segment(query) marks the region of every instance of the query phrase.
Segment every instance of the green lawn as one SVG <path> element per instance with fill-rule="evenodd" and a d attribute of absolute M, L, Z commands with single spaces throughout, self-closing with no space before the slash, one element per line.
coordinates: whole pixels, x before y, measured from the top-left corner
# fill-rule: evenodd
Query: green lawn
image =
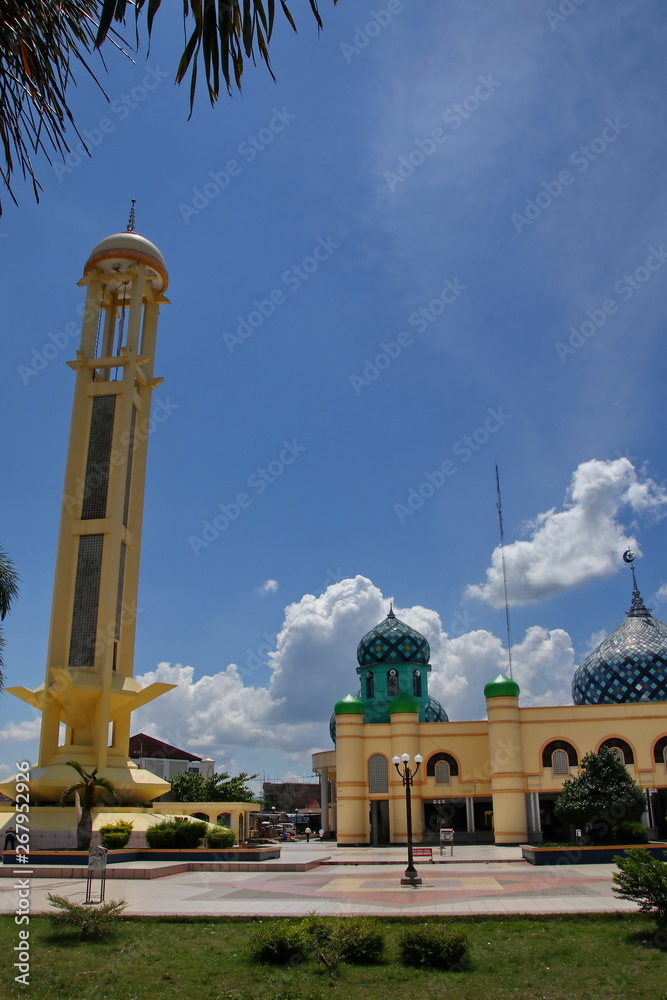
<path fill-rule="evenodd" d="M 622 1000 L 627 997 L 663 1000 L 667 997 L 667 951 L 657 947 L 653 921 L 638 914 L 555 918 L 465 918 L 447 922 L 466 929 L 471 939 L 472 968 L 464 973 L 429 972 L 405 968 L 396 961 L 395 939 L 406 925 L 418 932 L 422 918 L 384 920 L 388 943 L 388 962 L 376 967 L 341 966 L 336 980 L 313 962 L 283 969 L 248 963 L 246 956 L 247 942 L 259 921 L 230 918 L 122 918 L 117 936 L 104 943 L 91 943 L 54 937 L 48 917 L 33 917 L 30 924 L 31 973 L 29 988 L 14 983 L 10 955 L 18 940 L 18 929 L 10 917 L 0 918 L 0 942 L 3 960 L 0 966 L 0 997 L 69 998 L 76 1000 L 256 1000 L 456 1000 Z M 657 940 L 665 949 L 665 934 Z"/>

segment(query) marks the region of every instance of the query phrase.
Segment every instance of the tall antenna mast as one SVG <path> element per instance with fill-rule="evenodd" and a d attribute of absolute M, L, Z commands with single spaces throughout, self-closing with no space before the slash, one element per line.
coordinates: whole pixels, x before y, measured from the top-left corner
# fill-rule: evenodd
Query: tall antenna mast
<path fill-rule="evenodd" d="M 495 469 L 497 492 L 497 507 L 499 520 L 500 542 L 503 577 L 508 648 L 509 676 L 514 680 L 512 660 L 512 642 L 508 596 L 506 566 L 504 548 L 504 533 L 502 511 L 502 505 L 500 483 L 498 466 L 496 462 Z"/>

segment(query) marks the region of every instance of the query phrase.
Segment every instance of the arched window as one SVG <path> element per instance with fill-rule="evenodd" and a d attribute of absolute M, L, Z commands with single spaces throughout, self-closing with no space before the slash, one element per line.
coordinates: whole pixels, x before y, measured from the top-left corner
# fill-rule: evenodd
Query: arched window
<path fill-rule="evenodd" d="M 569 742 L 562 740 L 555 740 L 548 743 L 544 748 L 542 752 L 542 766 L 545 768 L 553 767 L 552 760 L 552 756 L 556 750 L 562 750 L 566 753 L 570 767 L 578 767 L 578 758 L 576 750 Z"/>
<path fill-rule="evenodd" d="M 374 696 L 374 676 L 372 671 L 367 671 L 366 676 L 366 698 L 371 700 Z"/>
<path fill-rule="evenodd" d="M 448 762 L 444 760 L 440 760 L 435 765 L 435 784 L 446 784 L 450 783 L 450 766 Z"/>
<path fill-rule="evenodd" d="M 418 670 L 414 670 L 413 675 L 413 697 L 421 698 L 422 694 L 422 681 L 421 672 Z"/>
<path fill-rule="evenodd" d="M 227 812 L 218 814 L 216 821 L 219 825 L 230 828 L 231 826 L 231 813 Z"/>
<path fill-rule="evenodd" d="M 656 741 L 654 748 L 654 761 L 657 763 L 663 763 L 667 767 L 667 736 L 664 736 Z"/>
<path fill-rule="evenodd" d="M 388 768 L 387 759 L 381 754 L 374 754 L 369 758 L 368 765 L 368 783 L 369 793 L 388 793 Z"/>
<path fill-rule="evenodd" d="M 437 783 L 437 775 L 436 768 L 439 762 L 444 762 L 448 765 L 450 778 L 458 776 L 459 772 L 458 763 L 454 756 L 446 752 L 437 752 L 430 757 L 427 763 L 426 773 L 428 777 L 436 777 Z"/>
<path fill-rule="evenodd" d="M 554 751 L 552 755 L 552 766 L 553 774 L 556 775 L 569 774 L 569 761 L 567 753 L 563 750 L 559 749 Z"/>
<path fill-rule="evenodd" d="M 631 747 L 626 741 L 619 738 L 612 737 L 607 739 L 602 742 L 599 749 L 606 747 L 615 751 L 625 765 L 629 765 L 634 764 L 634 755 Z"/>
<path fill-rule="evenodd" d="M 388 671 L 387 678 L 387 695 L 391 698 L 397 696 L 399 692 L 398 685 L 398 672 L 393 668 Z"/>

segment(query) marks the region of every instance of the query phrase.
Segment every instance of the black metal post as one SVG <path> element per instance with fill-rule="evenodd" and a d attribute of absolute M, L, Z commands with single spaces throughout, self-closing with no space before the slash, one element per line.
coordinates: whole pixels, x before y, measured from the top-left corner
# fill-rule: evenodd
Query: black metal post
<path fill-rule="evenodd" d="M 403 759 L 408 756 L 404 754 L 404 758 L 394 758 L 393 762 L 406 790 L 406 817 L 408 856 L 408 864 L 404 876 L 401 880 L 401 884 L 416 886 L 423 883 L 414 866 L 413 849 L 411 802 L 411 788 L 413 780 L 419 769 L 422 759 L 419 755 L 415 758 L 416 762 L 416 768 L 412 771 L 408 765 L 409 759 Z M 404 763 L 402 772 L 399 766 L 400 762 Z"/>

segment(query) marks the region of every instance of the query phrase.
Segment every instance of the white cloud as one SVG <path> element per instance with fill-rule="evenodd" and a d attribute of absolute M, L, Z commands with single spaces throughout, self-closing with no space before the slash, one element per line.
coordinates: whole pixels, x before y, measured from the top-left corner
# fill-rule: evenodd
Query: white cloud
<path fill-rule="evenodd" d="M 310 752 L 330 748 L 327 725 L 336 700 L 358 689 L 356 650 L 360 638 L 387 615 L 390 600 L 367 578 L 359 576 L 334 583 L 320 596 L 307 595 L 285 609 L 283 626 L 267 659 L 272 674 L 266 687 L 251 687 L 252 673 L 231 664 L 217 673 L 196 679 L 192 666 L 163 663 L 137 679 L 144 685 L 160 680 L 177 684 L 178 688 L 135 714 L 133 727 L 187 749 L 214 757 L 221 768 L 233 771 L 258 748 L 272 756 L 277 774 L 289 769 L 286 760 L 303 774 L 310 771 Z M 507 654 L 500 639 L 484 629 L 449 638 L 436 611 L 420 606 L 394 609 L 395 615 L 425 635 L 431 647 L 430 692 L 443 703 L 451 719 L 476 719 L 485 716 L 483 686 L 499 672 L 507 672 Z M 514 650 L 515 675 L 522 689 L 521 704 L 569 702 L 574 653 L 567 632 L 532 626 Z M 259 769 L 242 763 L 242 769 Z"/>
<path fill-rule="evenodd" d="M 509 602 L 513 605 L 525 604 L 551 597 L 569 587 L 581 584 L 595 578 L 609 576 L 618 569 L 622 552 L 629 547 L 639 552 L 637 541 L 630 533 L 632 527 L 622 524 L 621 513 L 662 518 L 667 512 L 667 492 L 659 485 L 637 472 L 629 460 L 625 457 L 608 461 L 593 460 L 580 464 L 575 471 L 562 511 L 554 508 L 537 516 L 530 526 L 532 536 L 527 540 L 518 540 L 505 547 Z M 504 603 L 503 579 L 501 549 L 494 550 L 484 583 L 466 588 L 466 596 L 480 598 L 497 607 Z"/>
<path fill-rule="evenodd" d="M 17 723 L 11 722 L 6 723 L 0 730 L 0 743 L 21 742 L 29 742 L 39 739 L 40 732 L 41 716 L 28 720 L 23 720 Z"/>
<path fill-rule="evenodd" d="M 267 579 L 258 589 L 259 593 L 264 594 L 276 592 L 278 590 L 279 586 L 278 582 L 274 579 Z"/>

